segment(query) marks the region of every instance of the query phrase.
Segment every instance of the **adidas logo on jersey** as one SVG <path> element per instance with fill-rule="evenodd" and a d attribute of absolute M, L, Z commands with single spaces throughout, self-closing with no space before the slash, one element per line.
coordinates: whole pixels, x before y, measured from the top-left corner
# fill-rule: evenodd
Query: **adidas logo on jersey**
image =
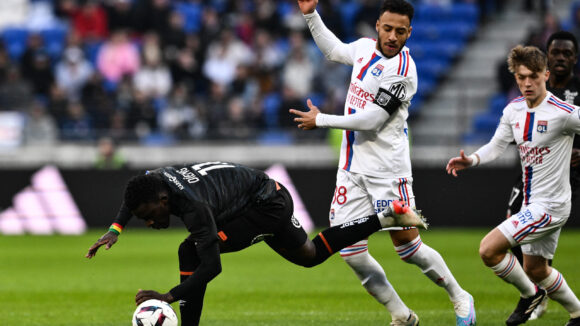
<path fill-rule="evenodd" d="M 46 166 L 32 175 L 31 184 L 13 196 L 13 205 L 0 213 L 0 234 L 17 235 L 27 233 L 41 235 L 47 235 L 55 233 L 70 235 L 76 235 L 84 233 L 86 229 L 86 224 L 74 200 L 57 168 L 53 166 Z"/>
<path fill-rule="evenodd" d="M 361 57 L 357 60 L 357 64 L 358 62 L 359 64 L 362 63 L 363 57 Z"/>

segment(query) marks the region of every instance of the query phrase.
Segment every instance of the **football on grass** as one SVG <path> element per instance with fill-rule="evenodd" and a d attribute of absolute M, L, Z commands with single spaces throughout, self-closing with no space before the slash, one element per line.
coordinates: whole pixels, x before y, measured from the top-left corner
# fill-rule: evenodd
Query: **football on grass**
<path fill-rule="evenodd" d="M 166 302 L 154 299 L 150 299 L 140 304 L 135 311 L 133 315 L 132 322 L 132 326 L 178 326 L 178 319 L 172 307 Z"/>

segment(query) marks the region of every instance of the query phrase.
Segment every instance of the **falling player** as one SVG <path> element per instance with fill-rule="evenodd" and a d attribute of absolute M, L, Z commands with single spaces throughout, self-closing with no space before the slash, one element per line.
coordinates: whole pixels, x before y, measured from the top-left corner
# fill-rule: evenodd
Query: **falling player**
<path fill-rule="evenodd" d="M 118 236 L 133 215 L 145 222 L 147 226 L 157 229 L 167 228 L 170 223 L 170 214 L 179 217 L 191 234 L 181 243 L 178 253 L 181 283 L 164 294 L 151 290 L 139 291 L 135 298 L 137 305 L 149 299 L 159 299 L 170 303 L 180 299 L 181 326 L 198 326 L 207 284 L 221 272 L 220 253 L 239 251 L 263 240 L 280 255 L 292 263 L 307 267 L 312 267 L 321 263 L 335 252 L 377 231 L 382 227 L 412 225 L 427 227 L 414 210 L 398 202 L 389 210 L 357 219 L 339 226 L 325 229 L 311 241 L 293 214 L 293 202 L 289 193 L 283 185 L 271 179 L 263 172 L 237 164 L 222 162 L 206 162 L 161 168 L 132 178 L 126 186 L 123 204 L 109 231 L 90 247 L 86 256 L 92 259 L 103 244 L 108 249 L 117 242 Z"/>

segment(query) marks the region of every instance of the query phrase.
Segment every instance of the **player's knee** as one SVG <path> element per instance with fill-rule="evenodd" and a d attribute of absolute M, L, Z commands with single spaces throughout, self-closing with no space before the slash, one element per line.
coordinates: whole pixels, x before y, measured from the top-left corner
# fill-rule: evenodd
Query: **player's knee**
<path fill-rule="evenodd" d="M 479 250 L 479 254 L 483 262 L 488 266 L 493 266 L 498 265 L 496 264 L 500 262 L 495 263 L 496 258 L 496 254 L 495 253 L 489 245 L 483 240 L 480 244 Z"/>

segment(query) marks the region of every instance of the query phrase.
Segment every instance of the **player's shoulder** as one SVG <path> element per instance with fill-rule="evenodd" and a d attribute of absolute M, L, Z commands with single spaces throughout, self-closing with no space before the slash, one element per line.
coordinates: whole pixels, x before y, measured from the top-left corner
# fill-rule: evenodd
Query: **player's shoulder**
<path fill-rule="evenodd" d="M 556 112 L 563 114 L 569 114 L 575 111 L 578 107 L 572 104 L 566 102 L 560 99 L 556 96 L 550 93 L 548 93 L 546 103 L 547 107 L 548 107 Z"/>
<path fill-rule="evenodd" d="M 514 98 L 509 101 L 504 108 L 502 112 L 502 115 L 508 119 L 511 119 L 516 114 L 519 112 L 524 111 L 527 109 L 527 105 L 524 96 L 521 96 Z"/>
<path fill-rule="evenodd" d="M 357 51 L 373 51 L 376 47 L 376 40 L 372 38 L 364 37 L 362 37 L 349 44 L 352 46 L 354 46 Z"/>
<path fill-rule="evenodd" d="M 528 108 L 524 96 L 520 96 L 510 100 L 507 104 L 504 110 L 504 111 L 509 110 L 515 110 L 517 111 L 520 110 Z"/>

